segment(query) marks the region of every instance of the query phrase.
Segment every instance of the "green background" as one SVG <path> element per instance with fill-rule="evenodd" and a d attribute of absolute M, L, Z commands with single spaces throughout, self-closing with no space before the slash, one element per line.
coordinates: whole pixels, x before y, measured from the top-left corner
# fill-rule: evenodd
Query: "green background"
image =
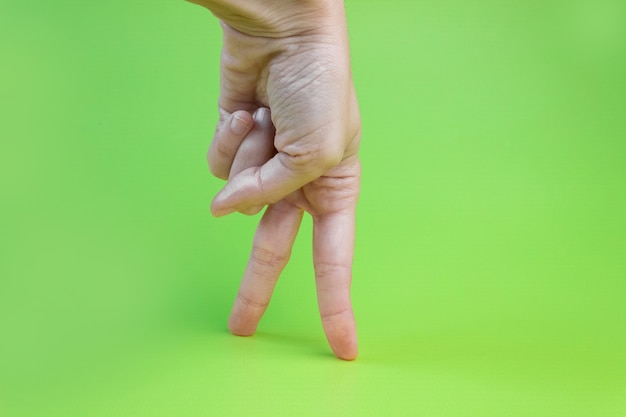
<path fill-rule="evenodd" d="M 217 22 L 205 9 L 180 1 L 0 1 L 0 417 L 190 416 L 429 416 L 626 417 L 626 3 L 619 0 L 525 1 L 347 1 L 355 81 L 364 118 L 362 196 L 359 204 L 353 295 L 359 330 L 361 357 L 351 364 L 334 359 L 326 344 L 317 313 L 311 257 L 310 219 L 305 220 L 291 262 L 280 280 L 271 305 L 254 338 L 229 336 L 225 324 L 248 254 L 257 218 L 238 215 L 212 219 L 208 203 L 222 185 L 206 168 L 205 156 L 216 119 L 220 34 Z"/>

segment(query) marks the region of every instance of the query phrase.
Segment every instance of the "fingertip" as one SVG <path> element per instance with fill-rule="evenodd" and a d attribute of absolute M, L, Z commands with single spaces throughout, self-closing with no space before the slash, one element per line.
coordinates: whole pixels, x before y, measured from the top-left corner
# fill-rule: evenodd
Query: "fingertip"
<path fill-rule="evenodd" d="M 357 344 L 356 339 L 352 340 L 346 340 L 335 344 L 331 344 L 331 348 L 336 357 L 342 360 L 349 361 L 355 360 L 358 356 L 358 348 Z"/>
<path fill-rule="evenodd" d="M 215 217 L 222 217 L 232 213 L 235 211 L 234 209 L 229 207 L 225 207 L 218 199 L 219 195 L 215 197 L 211 204 L 210 208 L 211 214 Z"/>
<path fill-rule="evenodd" d="M 240 212 L 245 215 L 252 216 L 257 214 L 261 211 L 263 210 L 264 206 L 256 206 L 250 208 L 241 210 Z"/>
<path fill-rule="evenodd" d="M 211 212 L 214 217 L 222 217 L 238 211 L 232 208 L 227 208 L 212 204 L 211 207 Z M 257 214 L 263 210 L 264 206 L 258 206 L 250 208 L 239 210 L 240 213 L 249 216 L 253 216 Z"/>
<path fill-rule="evenodd" d="M 231 209 L 220 209 L 211 207 L 211 214 L 215 217 L 217 218 L 226 216 L 233 213 L 235 211 Z"/>
<path fill-rule="evenodd" d="M 237 319 L 235 316 L 231 315 L 228 322 L 228 328 L 231 334 L 242 337 L 247 337 L 251 336 L 255 333 L 257 326 L 244 323 Z"/>
<path fill-rule="evenodd" d="M 217 193 L 213 199 L 210 208 L 211 212 L 214 217 L 220 217 L 225 216 L 232 213 L 237 210 L 230 204 L 228 204 L 228 197 L 231 191 L 231 184 L 227 183 L 225 187 Z"/>
<path fill-rule="evenodd" d="M 260 167 L 250 167 L 239 173 L 234 177 L 229 179 L 228 183 L 224 187 L 214 198 L 211 204 L 211 211 L 214 216 L 219 217 L 232 213 L 236 211 L 246 214 L 255 214 L 262 210 L 266 205 L 271 203 L 258 197 L 258 193 L 263 191 L 259 184 L 258 176 Z"/>
<path fill-rule="evenodd" d="M 261 315 L 257 310 L 241 303 L 239 298 L 237 298 L 233 306 L 228 322 L 228 329 L 233 335 L 240 336 L 251 336 L 255 333 L 258 326 Z"/>
<path fill-rule="evenodd" d="M 350 361 L 356 359 L 358 355 L 358 346 L 355 321 L 351 311 L 347 311 L 338 315 L 329 317 L 323 321 L 323 326 L 330 346 L 334 354 L 340 359 Z"/>

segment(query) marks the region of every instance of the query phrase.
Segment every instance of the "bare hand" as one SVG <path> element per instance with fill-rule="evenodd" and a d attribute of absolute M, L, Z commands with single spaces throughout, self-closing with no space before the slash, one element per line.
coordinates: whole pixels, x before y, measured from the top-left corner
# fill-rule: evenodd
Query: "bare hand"
<path fill-rule="evenodd" d="M 356 328 L 350 300 L 351 271 L 354 246 L 355 209 L 359 192 L 360 168 L 358 153 L 361 129 L 359 112 L 351 76 L 343 2 L 327 1 L 327 5 L 313 17 L 297 15 L 281 20 L 268 11 L 270 17 L 262 35 L 250 30 L 242 13 L 231 22 L 237 29 L 223 21 L 223 47 L 221 63 L 221 92 L 219 102 L 220 118 L 209 153 L 211 172 L 229 182 L 213 201 L 211 209 L 214 215 L 221 216 L 237 211 L 252 215 L 268 205 L 256 233 L 251 256 L 229 322 L 230 331 L 239 335 L 252 335 L 268 304 L 277 279 L 288 260 L 304 211 L 313 217 L 313 252 L 319 307 L 325 332 L 334 354 L 343 359 L 354 359 L 357 355 Z M 261 107 L 271 108 L 271 121 L 264 122 L 270 128 L 256 128 L 250 134 L 261 147 L 246 152 L 246 136 L 254 124 L 251 114 Z M 284 31 L 279 30 L 282 21 L 289 22 Z M 224 19 L 229 16 L 218 10 L 218 16 Z M 303 19 L 302 25 L 292 24 L 296 19 Z"/>

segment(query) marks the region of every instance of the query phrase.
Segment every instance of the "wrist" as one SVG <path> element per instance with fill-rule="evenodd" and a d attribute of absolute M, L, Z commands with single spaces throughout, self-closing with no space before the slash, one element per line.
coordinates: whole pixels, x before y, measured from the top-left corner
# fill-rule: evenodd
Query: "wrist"
<path fill-rule="evenodd" d="M 207 8 L 219 19 L 231 27 L 241 32 L 249 35 L 275 38 L 325 32 L 327 28 L 336 26 L 337 23 L 345 23 L 344 7 L 343 0 L 275 0 L 271 1 L 263 0 L 187 0 Z"/>

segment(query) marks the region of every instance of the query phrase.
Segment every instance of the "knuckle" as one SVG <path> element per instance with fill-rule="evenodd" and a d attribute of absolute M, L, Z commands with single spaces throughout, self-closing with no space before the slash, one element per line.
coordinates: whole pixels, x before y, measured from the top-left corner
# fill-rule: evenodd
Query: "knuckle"
<path fill-rule="evenodd" d="M 320 316 L 323 322 L 324 321 L 329 321 L 334 319 L 343 315 L 351 313 L 352 311 L 351 307 L 340 308 L 342 309 L 324 311 L 320 312 Z"/>
<path fill-rule="evenodd" d="M 340 163 L 343 156 L 343 152 L 337 151 L 331 147 L 319 146 L 315 148 L 307 150 L 306 152 L 295 155 L 287 154 L 284 163 L 290 170 L 297 172 L 313 172 L 320 175 Z"/>
<path fill-rule="evenodd" d="M 347 286 L 349 289 L 351 273 L 351 266 L 338 263 L 324 262 L 317 262 L 315 265 L 315 273 L 317 278 L 328 286 L 332 286 L 332 288 L 321 288 L 325 290 L 330 290 L 339 288 L 343 289 Z M 345 279 L 347 276 L 348 280 Z"/>
<path fill-rule="evenodd" d="M 210 171 L 213 175 L 221 179 L 228 179 L 230 167 L 232 163 L 233 156 L 231 154 L 232 152 L 223 144 L 218 141 L 214 141 L 211 145 L 207 156 L 207 160 Z"/>
<path fill-rule="evenodd" d="M 268 306 L 268 302 L 264 300 L 255 299 L 254 297 L 245 295 L 241 291 L 239 292 L 238 292 L 237 296 L 241 303 L 247 307 L 251 307 L 264 309 Z"/>
<path fill-rule="evenodd" d="M 318 160 L 320 165 L 328 169 L 333 167 L 339 164 L 343 157 L 343 149 L 337 149 L 337 146 L 326 146 L 318 150 L 317 155 Z"/>
<path fill-rule="evenodd" d="M 213 145 L 215 159 L 222 161 L 232 161 L 236 150 L 225 140 L 215 139 L 214 142 L 214 147 Z"/>
<path fill-rule="evenodd" d="M 259 269 L 270 270 L 274 270 L 282 268 L 286 263 L 288 259 L 288 255 L 280 253 L 272 249 L 260 246 L 254 246 L 251 255 L 251 263 L 255 268 Z"/>

